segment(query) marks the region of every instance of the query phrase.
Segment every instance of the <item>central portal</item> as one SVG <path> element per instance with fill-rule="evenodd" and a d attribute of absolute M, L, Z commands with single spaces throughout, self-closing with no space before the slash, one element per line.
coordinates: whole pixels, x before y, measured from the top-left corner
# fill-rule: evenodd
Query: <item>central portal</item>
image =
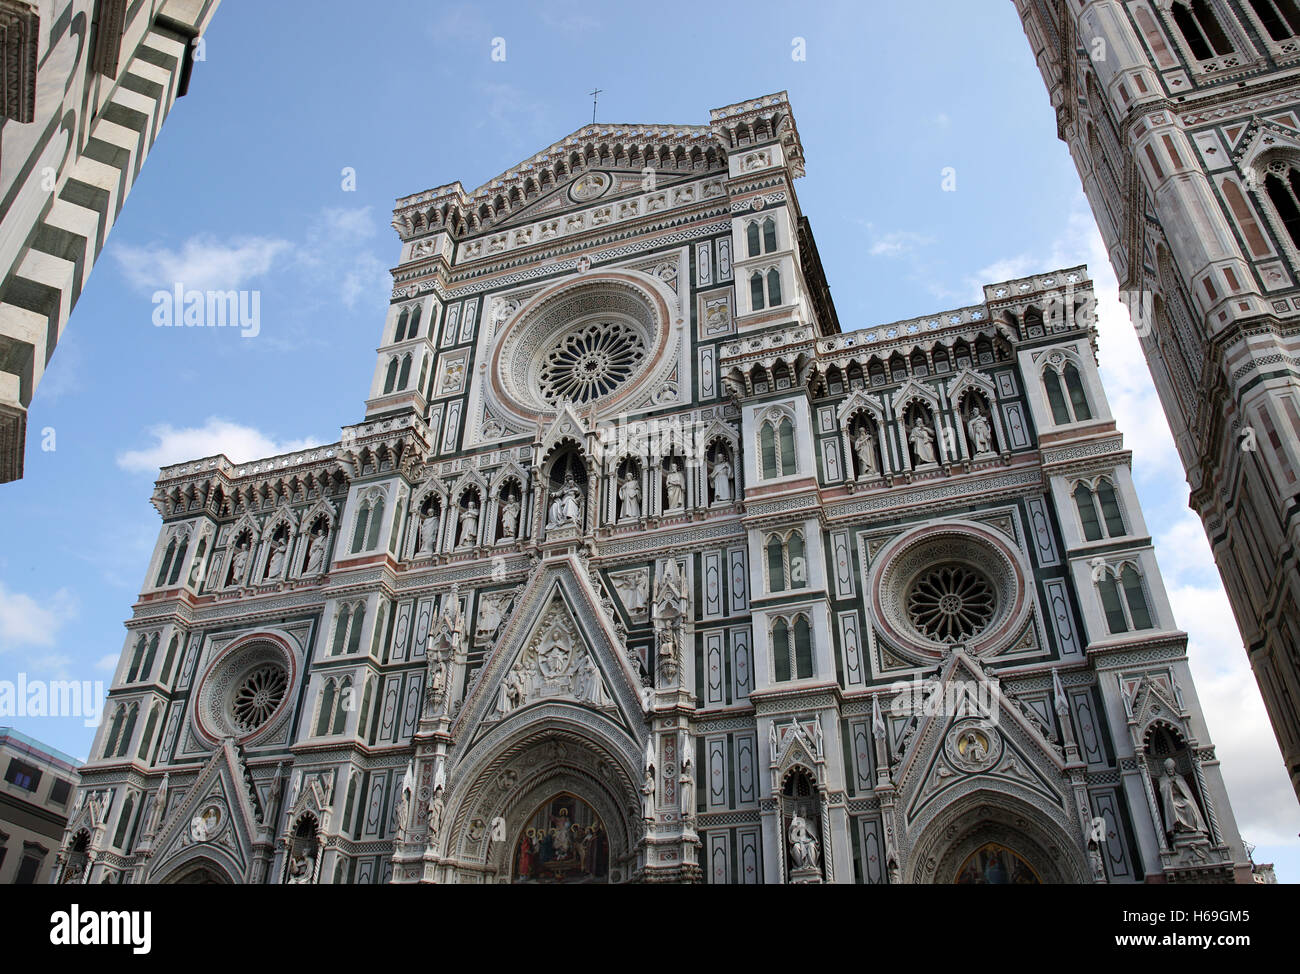
<path fill-rule="evenodd" d="M 519 883 L 556 884 L 603 883 L 608 881 L 609 859 L 609 842 L 607 830 L 599 817 L 588 804 L 571 794 L 562 793 L 550 799 L 534 811 L 525 822 L 515 846 L 511 881 Z"/>

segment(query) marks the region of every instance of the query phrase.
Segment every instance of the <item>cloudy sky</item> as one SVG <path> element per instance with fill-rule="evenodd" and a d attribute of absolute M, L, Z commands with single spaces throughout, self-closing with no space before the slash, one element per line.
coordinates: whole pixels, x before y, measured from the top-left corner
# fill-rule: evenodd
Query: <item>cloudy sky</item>
<path fill-rule="evenodd" d="M 731 5 L 662 2 L 650 8 L 570 2 L 433 4 L 387 0 L 364 11 L 339 0 L 280 2 L 223 0 L 187 96 L 168 121 L 61 341 L 30 411 L 25 480 L 0 488 L 0 679 L 56 677 L 109 681 L 159 524 L 148 500 L 158 465 L 224 452 L 237 462 L 337 439 L 340 426 L 361 418 L 399 242 L 388 227 L 394 198 L 458 180 L 471 189 L 591 120 L 591 89 L 602 88 L 597 118 L 604 123 L 705 124 L 710 108 L 788 89 L 807 157 L 807 176 L 796 188 L 813 228 L 846 331 L 979 301 L 981 283 L 1087 262 L 1100 290 L 1101 367 L 1113 411 L 1134 454 L 1134 474 L 1178 622 L 1189 634 L 1192 666 L 1242 833 L 1288 882 L 1300 879 L 1300 815 L 1198 521 L 1188 509 L 1185 479 L 1101 244 L 1012 4 L 1007 0 L 790 4 L 759 0 Z M 262 324 L 255 338 L 233 329 L 155 328 L 151 295 L 178 282 L 192 288 L 258 289 Z M 86 755 L 92 734 L 79 720 L 20 718 L 7 722 L 79 757 Z M 947 167 L 956 170 L 955 192 L 942 188 Z"/>

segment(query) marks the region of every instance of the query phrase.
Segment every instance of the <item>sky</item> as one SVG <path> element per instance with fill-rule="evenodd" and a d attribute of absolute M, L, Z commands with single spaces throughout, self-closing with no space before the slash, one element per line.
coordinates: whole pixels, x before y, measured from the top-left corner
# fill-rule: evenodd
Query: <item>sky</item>
<path fill-rule="evenodd" d="M 1241 833 L 1284 882 L 1300 881 L 1300 813 L 1198 520 L 1188 508 L 1186 480 L 1109 264 L 1012 3 L 1002 0 L 692 3 L 438 3 L 390 0 L 358 8 L 338 0 L 222 0 L 187 94 L 167 119 L 30 406 L 25 478 L 0 490 L 0 678 L 110 680 L 161 522 L 149 502 L 158 466 L 224 452 L 237 463 L 338 439 L 340 427 L 362 418 L 400 242 L 389 226 L 394 199 L 458 180 L 469 191 L 591 121 L 593 88 L 601 88 L 596 120 L 610 124 L 707 124 L 710 110 L 770 92 L 788 91 L 808 165 L 795 190 L 812 227 L 845 331 L 978 303 L 982 284 L 1087 262 L 1098 288 L 1101 370 L 1111 407 L 1133 456 L 1134 477 L 1178 624 L 1188 632 L 1191 665 Z M 179 281 L 188 288 L 253 289 L 261 296 L 258 331 L 155 327 L 152 294 Z M 80 718 L 17 717 L 0 720 L 81 759 L 95 732 Z"/>

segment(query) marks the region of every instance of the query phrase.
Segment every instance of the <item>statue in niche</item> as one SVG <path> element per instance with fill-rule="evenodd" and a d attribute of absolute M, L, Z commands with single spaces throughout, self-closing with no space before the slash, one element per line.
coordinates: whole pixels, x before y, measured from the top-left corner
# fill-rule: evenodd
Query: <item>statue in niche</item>
<path fill-rule="evenodd" d="M 450 653 L 451 659 L 455 660 L 460 658 L 465 643 L 465 624 L 460 608 L 458 584 L 453 584 L 451 591 L 445 598 L 440 623 L 440 628 L 445 631 L 447 643 Z"/>
<path fill-rule="evenodd" d="M 521 510 L 521 505 L 516 494 L 503 494 L 501 504 L 501 539 L 516 539 L 518 526 Z"/>
<path fill-rule="evenodd" d="M 992 432 L 988 418 L 984 416 L 979 406 L 974 405 L 966 427 L 976 455 L 991 453 L 993 449 Z"/>
<path fill-rule="evenodd" d="M 422 517 L 418 532 L 418 552 L 422 554 L 428 554 L 433 552 L 435 543 L 438 517 L 436 510 L 431 509 L 429 514 Z"/>
<path fill-rule="evenodd" d="M 643 796 L 643 817 L 648 821 L 653 821 L 655 817 L 656 789 L 655 776 L 655 768 L 653 763 L 647 763 L 644 773 L 641 791 Z"/>
<path fill-rule="evenodd" d="M 795 870 L 818 870 L 819 853 L 817 840 L 800 810 L 795 813 L 791 820 L 788 833 L 792 864 Z"/>
<path fill-rule="evenodd" d="M 479 510 L 477 502 L 471 499 L 462 513 L 460 527 L 459 548 L 472 547 L 477 541 L 479 517 Z"/>
<path fill-rule="evenodd" d="M 695 809 L 694 784 L 693 773 L 693 764 L 690 756 L 684 756 L 679 777 L 679 788 L 682 806 L 682 816 L 684 820 L 694 819 Z M 690 751 L 684 750 L 683 754 L 688 755 Z"/>
<path fill-rule="evenodd" d="M 909 433 L 909 439 L 915 452 L 918 464 L 936 463 L 935 438 L 934 432 L 927 422 L 924 414 L 919 414 Z"/>
<path fill-rule="evenodd" d="M 680 461 L 676 461 L 669 469 L 665 475 L 666 509 L 672 511 L 685 509 L 685 479 Z"/>
<path fill-rule="evenodd" d="M 445 800 L 443 796 L 443 786 L 439 785 L 435 789 L 428 807 L 428 837 L 427 844 L 431 846 L 437 841 L 440 832 L 445 806 Z"/>
<path fill-rule="evenodd" d="M 566 474 L 562 487 L 558 491 L 552 492 L 548 523 L 548 527 L 556 528 L 567 527 L 580 527 L 583 519 L 583 501 L 581 492 L 571 472 Z"/>
<path fill-rule="evenodd" d="M 641 490 L 639 479 L 630 467 L 619 485 L 618 494 L 622 504 L 621 518 L 627 520 L 635 520 L 641 517 Z"/>
<path fill-rule="evenodd" d="M 305 574 L 309 575 L 318 574 L 323 571 L 326 542 L 326 533 L 323 529 L 313 532 L 309 539 L 307 560 L 305 570 Z"/>
<path fill-rule="evenodd" d="M 428 665 L 429 674 L 428 687 L 426 693 L 428 705 L 427 710 L 431 716 L 440 706 L 445 698 L 448 679 L 448 668 L 445 661 L 435 656 L 430 658 Z"/>
<path fill-rule="evenodd" d="M 598 706 L 606 703 L 602 680 L 598 669 L 592 658 L 588 655 L 584 655 L 578 665 L 574 675 L 573 692 L 576 699 L 580 701 Z"/>
<path fill-rule="evenodd" d="M 669 559 L 660 578 L 655 600 L 655 632 L 657 636 L 659 664 L 665 679 L 671 683 L 676 681 L 681 658 L 684 622 L 688 610 L 684 582 L 681 577 L 675 559 Z"/>
<path fill-rule="evenodd" d="M 315 865 L 315 858 L 304 850 L 296 853 L 292 858 L 289 869 L 289 884 L 311 884 Z"/>
<path fill-rule="evenodd" d="M 407 827 L 411 800 L 413 795 L 414 781 L 412 762 L 408 762 L 402 781 L 400 799 L 395 814 L 396 827 L 399 834 L 404 833 Z"/>
<path fill-rule="evenodd" d="M 1197 803 L 1185 780 L 1177 773 L 1175 761 L 1167 757 L 1163 763 L 1163 773 L 1159 780 L 1159 787 L 1165 815 L 1166 832 L 1171 836 L 1181 833 L 1206 834 L 1208 830 Z"/>
<path fill-rule="evenodd" d="M 280 577 L 283 571 L 287 542 L 282 538 L 273 540 L 266 573 L 267 580 Z"/>
<path fill-rule="evenodd" d="M 732 468 L 728 454 L 724 451 L 720 450 L 716 461 L 709 465 L 709 477 L 713 488 L 715 504 L 729 502 L 733 499 L 732 486 Z"/>
<path fill-rule="evenodd" d="M 875 442 L 869 424 L 864 421 L 859 426 L 853 438 L 853 448 L 858 460 L 861 476 L 876 474 L 875 451 Z"/>
<path fill-rule="evenodd" d="M 250 542 L 246 541 L 238 546 L 232 560 L 230 585 L 240 585 L 244 579 L 251 548 Z"/>

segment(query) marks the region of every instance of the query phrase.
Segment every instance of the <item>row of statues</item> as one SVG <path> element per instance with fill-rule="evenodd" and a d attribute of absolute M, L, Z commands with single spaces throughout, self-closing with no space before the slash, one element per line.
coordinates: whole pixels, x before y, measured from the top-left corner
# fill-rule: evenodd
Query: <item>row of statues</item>
<path fill-rule="evenodd" d="M 282 528 L 270 541 L 270 546 L 265 565 L 256 582 L 247 579 L 248 567 L 253 551 L 252 541 L 246 534 L 238 539 L 232 551 L 229 570 L 224 581 L 224 587 L 275 581 L 285 577 L 286 561 L 289 555 L 290 539 L 287 529 Z M 306 553 L 301 573 L 302 578 L 322 574 L 325 570 L 325 560 L 329 530 L 323 523 L 318 523 L 307 536 Z M 189 585 L 196 585 L 203 565 L 196 561 L 191 571 Z"/>
<path fill-rule="evenodd" d="M 904 422 L 907 439 L 911 446 L 913 463 L 917 466 L 938 463 L 936 433 L 927 415 L 918 410 L 911 424 Z M 876 476 L 879 472 L 877 434 L 865 419 L 857 425 L 850 437 L 854 453 L 857 459 L 859 476 Z M 995 452 L 992 424 L 977 404 L 971 410 L 966 426 L 969 446 L 975 457 L 990 456 Z M 956 451 L 950 446 L 947 452 L 950 456 Z"/>

